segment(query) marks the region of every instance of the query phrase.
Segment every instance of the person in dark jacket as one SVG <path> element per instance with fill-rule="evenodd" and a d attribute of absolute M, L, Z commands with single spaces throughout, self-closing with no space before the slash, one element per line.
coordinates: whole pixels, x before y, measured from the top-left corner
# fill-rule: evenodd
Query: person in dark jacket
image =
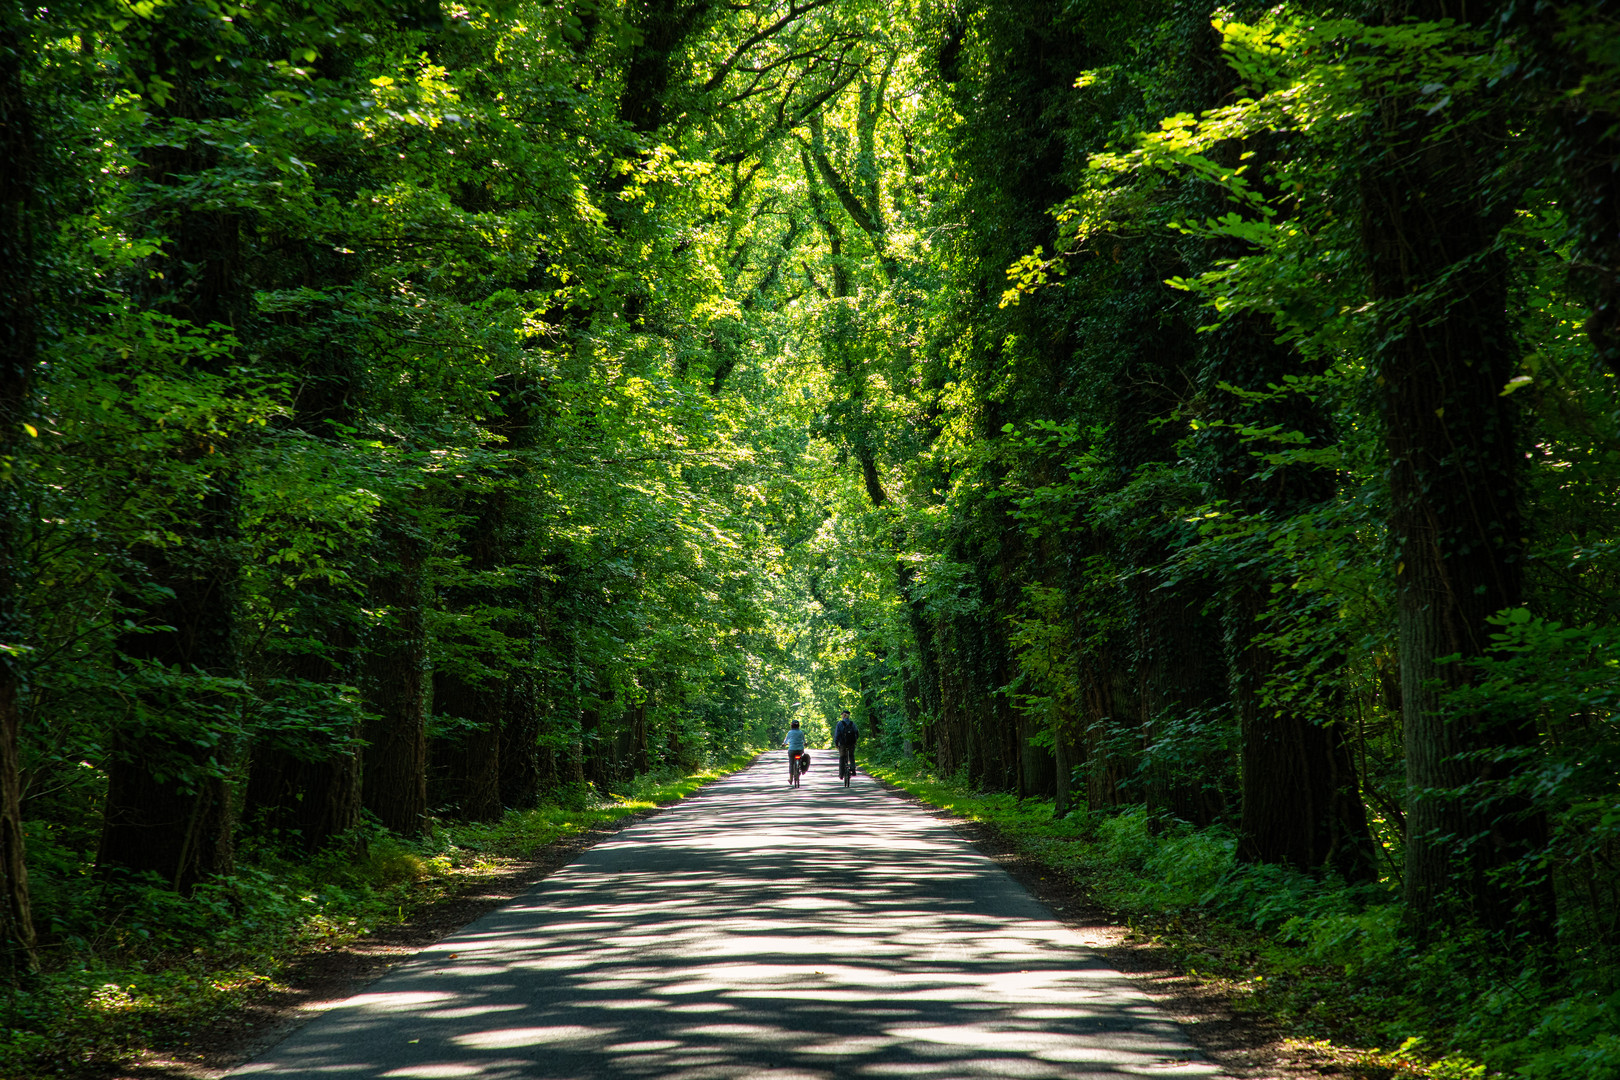
<path fill-rule="evenodd" d="M 855 746 L 861 736 L 847 709 L 842 711 L 840 719 L 834 727 L 833 740 L 840 753 L 840 776 L 844 776 L 846 768 L 851 777 L 855 772 Z"/>

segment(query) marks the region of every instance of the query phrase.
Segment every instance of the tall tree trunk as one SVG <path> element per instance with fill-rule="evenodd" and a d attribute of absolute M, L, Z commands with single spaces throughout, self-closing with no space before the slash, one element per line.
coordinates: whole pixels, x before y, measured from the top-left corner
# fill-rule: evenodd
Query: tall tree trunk
<path fill-rule="evenodd" d="M 863 671 L 863 682 L 860 706 L 861 737 L 872 750 L 876 749 L 884 734 L 884 717 L 875 688 L 868 688 L 865 684 L 868 678 Z M 887 651 L 880 649 L 877 653 L 877 659 L 887 677 L 883 680 L 891 685 L 892 674 Z"/>
<path fill-rule="evenodd" d="M 140 552 L 150 579 L 167 590 L 165 600 L 148 606 L 142 618 L 145 631 L 120 637 L 119 652 L 134 663 L 139 687 L 115 734 L 107 767 L 108 785 L 97 865 L 156 874 L 178 891 L 187 892 L 204 877 L 229 871 L 232 859 L 232 804 L 225 777 L 234 748 L 226 712 L 237 707 L 228 700 L 212 700 L 187 678 L 193 674 L 228 678 L 238 676 L 235 596 L 237 564 L 232 554 L 220 552 L 234 540 L 237 500 L 233 491 L 220 491 L 203 499 L 188 549 Z"/>
<path fill-rule="evenodd" d="M 1113 651 L 1094 647 L 1083 652 L 1081 658 L 1081 741 L 1086 768 L 1086 804 L 1093 811 L 1109 811 L 1134 801 L 1127 788 L 1139 762 L 1139 732 L 1133 720 L 1138 711 L 1131 697 L 1132 681 L 1127 678 Z"/>
<path fill-rule="evenodd" d="M 240 498 L 229 440 L 198 432 L 178 452 L 197 487 L 173 493 L 176 503 L 196 497 L 195 510 L 176 516 L 177 542 L 138 545 L 132 553 L 144 566 L 146 580 L 130 596 L 130 607 L 145 607 L 136 630 L 119 636 L 118 651 L 135 664 L 141 685 L 113 740 L 98 866 L 156 873 L 180 892 L 231 866 L 233 807 L 224 777 L 239 725 L 229 701 L 213 701 L 185 683 L 191 675 L 240 678 L 236 597 L 240 568 Z M 140 155 L 148 200 L 146 225 L 163 239 L 164 273 L 147 278 L 144 304 L 204 331 L 217 324 L 234 333 L 243 326 L 249 297 L 241 275 L 241 219 L 210 204 L 191 190 L 216 166 L 216 150 L 196 134 L 167 141 L 154 140 Z M 159 26 L 145 44 L 150 71 L 174 78 L 169 101 L 155 116 L 177 130 L 219 119 L 221 103 L 211 99 L 190 61 L 214 50 L 208 30 L 179 15 Z M 232 360 L 223 351 L 193 365 L 197 370 L 226 375 Z"/>
<path fill-rule="evenodd" d="M 932 718 L 925 718 L 921 710 L 920 699 L 921 693 L 917 678 L 909 661 L 903 661 L 900 670 L 904 709 L 910 731 L 915 733 L 918 739 L 917 752 L 927 760 L 935 760 L 937 739 Z"/>
<path fill-rule="evenodd" d="M 537 413 L 538 381 L 520 376 L 497 381 L 499 414 L 491 428 L 506 441 L 508 456 L 504 471 L 515 479 L 512 490 L 502 489 L 494 499 L 489 532 L 499 534 L 499 541 L 488 548 L 492 565 L 512 565 L 515 584 L 498 591 L 496 602 L 518 613 L 500 623 L 502 631 L 515 643 L 510 657 L 502 662 L 509 665 L 498 687 L 498 712 L 493 725 L 498 732 L 496 798 L 501 808 L 529 809 L 539 800 L 539 746 L 541 719 L 537 662 L 545 626 L 540 614 L 544 600 L 539 575 L 522 566 L 524 559 L 513 553 L 521 546 L 523 537 L 541 529 L 535 500 L 523 496 L 530 489 L 522 480 L 533 466 L 531 453 L 541 436 Z"/>
<path fill-rule="evenodd" d="M 1508 270 L 1495 242 L 1506 211 L 1488 202 L 1486 181 L 1505 142 L 1476 123 L 1458 124 L 1448 114 L 1424 115 L 1410 99 L 1385 101 L 1375 134 L 1378 157 L 1367 165 L 1362 183 L 1364 244 L 1379 314 L 1375 363 L 1389 464 L 1409 809 L 1405 885 L 1407 904 L 1420 930 L 1436 932 L 1461 913 L 1509 935 L 1550 939 L 1555 907 L 1550 883 L 1533 863 L 1546 838 L 1546 821 L 1511 790 L 1512 774 L 1536 740 L 1533 718 L 1446 714 L 1442 694 L 1475 676 L 1464 661 L 1489 654 L 1490 615 L 1522 602 L 1523 536 L 1519 502 L 1521 455 L 1513 399 L 1500 394 L 1519 361 L 1506 314 Z M 1437 19 L 1457 14 L 1441 0 L 1387 5 L 1388 18 Z M 1514 864 L 1515 874 L 1495 875 Z"/>
<path fill-rule="evenodd" d="M 595 785 L 600 791 L 608 787 L 608 766 L 604 758 L 606 752 L 600 732 L 600 707 L 592 701 L 579 712 L 581 775 L 586 782 Z"/>
<path fill-rule="evenodd" d="M 0 378 L 0 822 L 0 975 L 38 969 L 21 819 L 18 751 L 22 685 L 21 650 L 30 636 L 20 598 L 27 572 L 23 561 L 25 505 L 20 466 L 33 402 L 31 382 L 38 357 L 34 285 L 38 171 L 34 121 L 25 86 L 25 66 L 35 51 L 24 26 L 21 9 L 8 7 L 0 17 L 0 162 L 0 267 Z"/>
<path fill-rule="evenodd" d="M 233 822 L 228 788 L 207 757 L 183 747 L 155 745 L 152 739 L 120 734 L 113 745 L 97 866 L 104 868 L 115 867 L 137 873 L 155 873 L 174 890 L 186 894 L 205 877 L 230 871 Z M 179 699 L 148 698 L 143 707 L 182 709 Z M 177 768 L 193 773 L 189 782 L 170 778 Z"/>
<path fill-rule="evenodd" d="M 361 806 L 361 757 L 359 749 L 343 749 L 327 760 L 311 760 L 269 747 L 253 748 L 250 779 L 244 799 L 243 818 L 269 829 L 296 834 L 303 850 L 312 854 L 332 839 L 352 830 L 359 823 Z"/>
<path fill-rule="evenodd" d="M 380 614 L 369 632 L 363 663 L 361 688 L 369 716 L 363 726 L 362 804 L 389 830 L 408 836 L 421 835 L 426 823 L 426 678 L 428 670 L 424 573 L 425 544 L 411 521 L 390 517 L 381 522 L 379 562 L 371 581 L 368 608 Z"/>
<path fill-rule="evenodd" d="M 1312 705 L 1265 702 L 1267 680 L 1292 663 L 1260 638 L 1267 611 L 1284 623 L 1325 619 L 1282 582 L 1263 551 L 1233 554 L 1221 613 L 1231 699 L 1240 724 L 1241 796 L 1238 855 L 1245 860 L 1315 869 L 1331 867 L 1348 880 L 1367 880 L 1376 875 L 1375 854 L 1340 712 L 1320 706 L 1342 701 L 1342 696 L 1318 692 Z M 1284 376 L 1304 369 L 1302 356 L 1274 339 L 1269 323 L 1258 316 L 1237 317 L 1205 337 L 1201 385 L 1212 423 L 1204 425 L 1199 450 L 1211 488 L 1246 519 L 1257 522 L 1288 520 L 1332 499 L 1336 487 L 1331 472 L 1303 463 L 1260 463 L 1237 430 L 1280 428 L 1305 435 L 1313 447 L 1332 443 L 1331 424 L 1319 405 L 1304 393 L 1249 402 L 1222 388 L 1229 385 L 1255 391 L 1284 384 Z M 1342 664 L 1326 664 L 1322 670 L 1332 679 Z M 1252 141 L 1246 146 L 1251 156 L 1267 152 Z"/>
<path fill-rule="evenodd" d="M 360 822 L 361 758 L 357 730 L 339 737 L 333 745 L 323 740 L 296 753 L 276 744 L 261 743 L 252 747 L 248 778 L 243 798 L 243 818 L 266 829 L 296 833 L 303 850 L 314 853 L 333 838 L 354 829 Z M 333 626 L 329 655 L 302 654 L 291 657 L 285 671 L 290 677 L 320 684 L 348 682 L 342 660 L 357 653 L 357 637 L 352 626 Z"/>
<path fill-rule="evenodd" d="M 432 804 L 463 820 L 493 821 L 501 816 L 499 751 L 502 743 L 501 728 L 506 696 L 506 678 L 484 672 L 505 672 L 507 657 L 500 649 L 478 648 L 473 653 L 481 671 L 474 675 L 442 663 L 435 672 L 432 714 L 458 721 L 455 733 L 432 739 L 430 786 Z M 466 557 L 465 572 L 472 576 L 471 582 L 450 590 L 446 603 L 453 611 L 472 612 L 485 605 L 518 606 L 508 589 L 492 586 L 486 581 L 507 562 L 506 519 L 510 493 L 500 488 L 475 495 L 458 546 Z M 500 629 L 522 633 L 522 628 L 505 619 Z M 500 479 L 486 476 L 483 480 L 501 483 Z"/>
<path fill-rule="evenodd" d="M 431 747 L 430 792 L 432 805 L 454 818 L 466 821 L 496 821 L 501 817 L 500 776 L 501 727 L 505 692 L 502 686 L 470 682 L 454 672 L 441 669 L 435 673 L 433 688 L 433 714 L 457 719 L 469 725 L 455 734 L 433 739 Z"/>
<path fill-rule="evenodd" d="M 633 707 L 628 711 L 629 729 L 629 767 L 633 776 L 644 774 L 649 771 L 650 765 L 647 725 L 647 706 L 644 700 Z"/>
<path fill-rule="evenodd" d="M 252 747 L 243 810 L 244 819 L 265 828 L 297 832 L 304 850 L 314 852 L 335 836 L 354 830 L 360 819 L 360 733 L 358 720 L 337 730 L 309 735 L 291 743 L 282 738 L 260 740 Z M 340 432 L 361 424 L 365 343 L 355 338 L 335 300 L 310 300 L 306 307 L 274 317 L 273 325 L 263 327 L 254 344 L 266 353 L 265 366 L 294 374 L 297 386 L 292 421 L 296 429 L 336 455 L 342 453 Z M 351 587 L 322 577 L 306 577 L 280 591 L 274 602 L 286 611 L 287 632 L 271 635 L 260 656 L 262 671 L 304 684 L 290 688 L 293 694 L 308 694 L 316 708 L 333 709 L 349 696 L 343 689 L 359 682 L 359 658 L 363 647 L 361 599 Z M 280 238 L 273 246 L 300 252 L 301 261 L 292 265 L 279 286 L 329 289 L 338 294 L 354 285 L 359 269 L 356 258 L 335 256 L 307 235 Z M 341 553 L 353 576 L 362 576 L 363 549 Z"/>
<path fill-rule="evenodd" d="M 1020 761 L 1019 794 L 1023 797 L 1039 797 L 1054 796 L 1058 782 L 1057 775 L 1059 760 L 1054 752 L 1035 744 L 1032 740 L 1041 727 L 1033 718 L 1020 712 L 1014 721 Z"/>
<path fill-rule="evenodd" d="M 1164 269 L 1144 251 L 1133 254 L 1137 264 L 1118 284 L 1155 301 L 1134 311 L 1134 337 L 1120 347 L 1108 402 L 1110 431 L 1105 448 L 1105 465 L 1131 493 L 1129 515 L 1113 512 L 1114 521 L 1095 542 L 1100 560 L 1122 581 L 1117 597 L 1099 597 L 1093 602 L 1117 611 L 1122 628 L 1114 642 L 1116 661 L 1124 664 L 1129 686 L 1124 696 L 1134 712 L 1112 711 L 1109 723 L 1095 733 L 1097 750 L 1123 756 L 1133 733 L 1146 760 L 1132 770 L 1140 779 L 1140 798 L 1148 806 L 1200 826 L 1224 815 L 1227 789 L 1235 784 L 1235 762 L 1214 725 L 1225 721 L 1226 682 L 1218 622 L 1208 612 L 1215 584 L 1206 574 L 1187 573 L 1168 581 L 1171 562 L 1196 536 L 1179 518 L 1191 494 L 1165 476 L 1180 456 L 1170 425 L 1159 421 L 1194 395 L 1187 359 L 1198 354 L 1192 314 L 1162 281 Z"/>
<path fill-rule="evenodd" d="M 963 769 L 971 770 L 973 755 L 969 739 L 971 728 L 965 714 L 965 696 L 958 652 L 958 620 L 943 620 L 939 630 L 938 639 L 941 656 L 938 673 L 938 714 L 931 726 L 935 736 L 935 764 L 942 774 L 949 775 Z"/>
<path fill-rule="evenodd" d="M 508 682 L 500 726 L 501 740 L 499 748 L 499 795 L 502 806 L 513 809 L 531 809 L 538 803 L 542 778 L 539 741 L 541 720 L 538 686 L 532 672 L 520 672 Z"/>
<path fill-rule="evenodd" d="M 1235 551 L 1225 559 L 1221 624 L 1232 707 L 1239 721 L 1240 793 L 1238 857 L 1251 862 L 1283 864 L 1311 870 L 1331 868 L 1348 880 L 1368 880 L 1376 874 L 1373 844 L 1342 719 L 1343 695 L 1330 691 L 1298 696 L 1309 704 L 1265 701 L 1266 684 L 1278 672 L 1297 680 L 1293 659 L 1283 657 L 1263 640 L 1263 618 L 1270 614 L 1277 624 L 1319 623 L 1329 617 L 1311 608 L 1262 549 Z M 1207 488 L 1245 519 L 1262 528 L 1309 512 L 1334 498 L 1336 482 L 1331 471 L 1308 464 L 1261 460 L 1239 431 L 1277 429 L 1303 435 L 1312 449 L 1333 444 L 1332 421 L 1317 400 L 1300 392 L 1249 398 L 1231 391 L 1231 386 L 1261 394 L 1310 367 L 1296 349 L 1278 342 L 1269 318 L 1257 314 L 1237 315 L 1200 337 L 1202 357 L 1197 383 L 1204 410 L 1196 447 Z M 1221 35 L 1206 23 L 1199 28 L 1204 78 L 1199 94 L 1206 108 L 1242 93 L 1240 78 L 1223 59 Z M 1223 166 L 1235 168 L 1243 162 L 1263 186 L 1267 168 L 1281 153 L 1273 136 L 1257 135 L 1223 144 L 1214 153 Z M 1204 255 L 1210 263 L 1243 255 L 1243 245 L 1217 242 Z M 1226 210 L 1219 196 L 1196 212 L 1213 216 Z M 1343 662 L 1320 667 L 1330 680 L 1342 671 Z"/>
<path fill-rule="evenodd" d="M 1572 283 L 1586 296 L 1592 311 L 1585 327 L 1596 351 L 1612 372 L 1620 374 L 1620 199 L 1615 198 L 1615 176 L 1620 173 L 1620 114 L 1615 91 L 1620 82 L 1620 56 L 1616 53 L 1613 6 L 1581 0 L 1542 0 L 1534 4 L 1511 5 L 1503 15 L 1507 30 L 1520 33 L 1534 61 L 1517 65 L 1521 77 L 1551 91 L 1544 115 L 1550 127 L 1552 160 L 1538 162 L 1540 174 L 1549 177 L 1557 187 L 1559 206 L 1571 222 L 1576 256 L 1569 261 Z"/>
<path fill-rule="evenodd" d="M 1337 715 L 1326 715 L 1319 721 L 1296 709 L 1262 704 L 1261 683 L 1284 662 L 1274 651 L 1256 640 L 1255 627 L 1271 594 L 1251 586 L 1228 598 L 1226 609 L 1234 704 L 1240 719 L 1242 746 L 1242 802 L 1237 855 L 1246 861 L 1289 865 L 1310 870 L 1330 868 L 1349 881 L 1365 881 L 1376 877 L 1375 855 L 1345 727 Z"/>
<path fill-rule="evenodd" d="M 20 787 L 17 767 L 19 702 L 18 697 L 19 680 L 7 673 L 0 672 L 0 740 L 0 887 L 5 892 L 0 898 L 0 974 L 37 971 L 38 963 L 20 813 Z"/>
<path fill-rule="evenodd" d="M 1137 769 L 1139 741 L 1133 719 L 1137 711 L 1130 697 L 1131 680 L 1121 657 L 1123 651 L 1120 611 L 1124 600 L 1108 552 L 1108 538 L 1100 529 L 1088 528 L 1076 539 L 1065 588 L 1076 617 L 1077 712 L 1073 736 L 1076 762 L 1084 764 L 1084 804 L 1092 811 L 1108 811 L 1128 803 L 1127 780 Z"/>
<path fill-rule="evenodd" d="M 1054 729 L 1054 762 L 1055 770 L 1053 790 L 1054 804 L 1054 816 L 1058 818 L 1067 817 L 1073 806 L 1071 792 L 1071 777 L 1074 766 L 1067 725 L 1060 719 Z"/>
<path fill-rule="evenodd" d="M 1206 826 L 1225 816 L 1227 779 L 1232 773 L 1232 761 L 1208 728 L 1225 698 L 1225 673 L 1218 629 L 1202 612 L 1209 599 L 1208 583 L 1187 580 L 1173 590 L 1156 586 L 1147 575 L 1139 575 L 1133 588 L 1140 731 L 1149 762 L 1144 778 L 1147 805 L 1198 826 Z M 1159 566 L 1168 560 L 1168 550 L 1137 557 L 1139 566 Z"/>
<path fill-rule="evenodd" d="M 335 837 L 351 831 L 360 823 L 362 759 L 357 721 L 339 731 L 308 736 L 295 745 L 272 739 L 260 740 L 251 748 L 247 782 L 243 799 L 243 819 L 259 828 L 296 833 L 303 850 L 313 853 Z M 270 672 L 307 685 L 290 690 L 325 696 L 316 707 L 338 708 L 338 687 L 359 682 L 359 658 L 364 647 L 358 598 L 345 588 L 325 580 L 301 581 L 289 603 L 293 642 L 291 650 L 271 657 Z M 303 428 L 318 437 L 327 429 L 328 410 L 303 413 Z M 351 410 L 344 408 L 339 418 L 351 419 Z"/>

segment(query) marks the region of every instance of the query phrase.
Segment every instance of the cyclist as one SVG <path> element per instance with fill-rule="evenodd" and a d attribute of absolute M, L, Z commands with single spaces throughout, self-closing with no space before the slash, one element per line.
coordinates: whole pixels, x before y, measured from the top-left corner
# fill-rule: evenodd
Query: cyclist
<path fill-rule="evenodd" d="M 859 732 L 847 709 L 842 711 L 841 716 L 834 729 L 833 740 L 839 751 L 840 759 L 839 774 L 847 786 L 856 769 L 854 755 L 856 744 L 859 738 Z"/>
<path fill-rule="evenodd" d="M 801 730 L 799 720 L 793 719 L 789 730 L 783 741 L 788 750 L 789 762 L 789 786 L 799 786 L 800 760 L 804 750 L 805 742 L 805 733 Z"/>

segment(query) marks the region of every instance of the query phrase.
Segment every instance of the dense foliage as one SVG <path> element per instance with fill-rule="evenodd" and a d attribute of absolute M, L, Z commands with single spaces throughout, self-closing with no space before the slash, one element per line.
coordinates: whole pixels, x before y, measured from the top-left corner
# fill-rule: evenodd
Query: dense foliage
<path fill-rule="evenodd" d="M 0 14 L 0 791 L 0 944 L 18 976 L 144 945 L 117 929 L 134 893 L 226 905 L 233 874 L 353 850 L 383 829 L 411 843 L 446 821 L 483 821 L 775 742 L 793 715 L 820 737 L 840 706 L 852 707 L 870 745 L 987 791 L 1048 799 L 1094 834 L 1217 847 L 1242 896 L 1277 914 L 1301 895 L 1289 933 L 1356 967 L 1355 940 L 1411 969 L 1465 966 L 1445 1037 L 1494 1066 L 1553 1076 L 1614 1067 L 1620 938 L 1620 316 L 1620 35 L 1609 3 L 1110 4 L 1086 0 L 648 0 L 375 5 L 366 0 L 78 2 Z"/>

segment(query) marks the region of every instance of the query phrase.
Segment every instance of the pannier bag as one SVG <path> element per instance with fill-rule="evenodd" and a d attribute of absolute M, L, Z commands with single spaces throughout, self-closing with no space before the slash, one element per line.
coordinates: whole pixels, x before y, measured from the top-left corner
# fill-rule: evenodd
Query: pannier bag
<path fill-rule="evenodd" d="M 807 771 L 810 766 L 810 756 L 806 753 L 801 753 L 800 756 L 799 767 L 802 772 Z"/>

